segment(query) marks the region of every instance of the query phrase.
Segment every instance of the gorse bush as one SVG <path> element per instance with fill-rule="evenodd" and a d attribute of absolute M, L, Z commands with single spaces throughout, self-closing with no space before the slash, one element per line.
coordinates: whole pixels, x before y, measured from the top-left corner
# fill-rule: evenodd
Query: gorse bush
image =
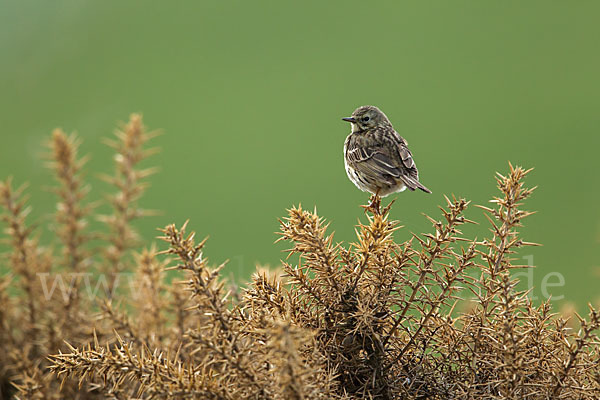
<path fill-rule="evenodd" d="M 95 213 L 80 175 L 84 162 L 77 154 L 78 140 L 57 130 L 52 134 L 51 147 L 58 202 L 53 227 L 57 243 L 44 247 L 26 218 L 28 212 L 22 189 L 14 189 L 9 180 L 0 185 L 0 200 L 11 254 L 3 259 L 10 271 L 0 282 L 0 375 L 2 396 L 19 398 L 220 399 L 600 399 L 599 343 L 600 314 L 590 306 L 589 316 L 573 330 L 565 319 L 552 313 L 549 301 L 535 306 L 511 275 L 518 248 L 535 245 L 520 238 L 517 228 L 531 213 L 520 208 L 533 191 L 523 184 L 528 171 L 511 165 L 507 174 L 496 176 L 499 192 L 489 207 L 480 207 L 491 230 L 484 240 L 465 239 L 460 227 L 473 222 L 463 216 L 470 202 L 448 197 L 439 217 L 427 217 L 433 226 L 430 233 L 410 236 L 389 214 L 391 204 L 383 208 L 374 200 L 357 229 L 357 241 L 347 245 L 335 242 L 323 217 L 295 206 L 281 222 L 280 240 L 289 244 L 289 256 L 276 271 L 257 271 L 246 288 L 238 289 L 220 277 L 222 266 L 211 266 L 203 255 L 205 244 L 183 226 L 170 225 L 162 229 L 162 244 L 141 247 L 131 221 L 149 214 L 137 205 L 152 169 L 139 169 L 139 163 L 152 152 L 144 147 L 151 134 L 147 133 L 139 116 L 133 115 L 111 144 L 116 150 L 114 175 L 105 179 L 116 189 L 107 197 L 113 213 L 97 217 L 107 227 L 105 234 L 91 233 L 87 223 Z M 107 280 L 102 296 L 85 295 L 91 274 Z M 119 276 L 131 272 L 132 291 L 118 290 Z M 167 269 L 179 276 L 167 284 Z"/>

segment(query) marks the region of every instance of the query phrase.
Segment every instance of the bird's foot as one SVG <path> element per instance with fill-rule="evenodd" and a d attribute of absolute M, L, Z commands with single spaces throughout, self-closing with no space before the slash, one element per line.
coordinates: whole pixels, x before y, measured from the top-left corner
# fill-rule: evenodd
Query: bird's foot
<path fill-rule="evenodd" d="M 365 209 L 365 213 L 369 212 L 374 215 L 379 215 L 384 216 L 388 214 L 392 206 L 396 199 L 394 199 L 386 206 L 382 208 L 381 203 L 381 198 L 379 195 L 379 191 L 371 196 L 369 200 L 369 204 L 361 206 Z"/>
<path fill-rule="evenodd" d="M 369 204 L 361 207 L 365 208 L 365 212 L 370 212 L 374 215 L 381 215 L 381 197 L 376 193 L 370 197 Z"/>

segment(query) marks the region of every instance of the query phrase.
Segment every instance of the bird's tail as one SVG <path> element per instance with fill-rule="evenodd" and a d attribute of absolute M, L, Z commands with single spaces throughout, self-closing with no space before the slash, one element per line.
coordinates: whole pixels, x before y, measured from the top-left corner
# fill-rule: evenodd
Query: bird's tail
<path fill-rule="evenodd" d="M 405 184 L 409 189 L 409 190 L 413 191 L 418 188 L 419 189 L 427 193 L 432 193 L 431 191 L 417 180 L 412 177 L 408 176 L 403 176 L 402 179 Z"/>
<path fill-rule="evenodd" d="M 420 182 L 416 182 L 418 183 L 418 186 L 417 187 L 421 190 L 427 193 L 431 194 L 433 192 L 430 190 L 422 184 Z"/>

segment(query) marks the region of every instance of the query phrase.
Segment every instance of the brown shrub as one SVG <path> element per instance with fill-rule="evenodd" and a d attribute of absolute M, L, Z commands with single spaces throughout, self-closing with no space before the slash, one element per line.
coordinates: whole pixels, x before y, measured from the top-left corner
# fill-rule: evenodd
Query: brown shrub
<path fill-rule="evenodd" d="M 182 226 L 169 225 L 161 231 L 168 248 L 160 253 L 153 244 L 142 250 L 131 221 L 148 214 L 137 205 L 152 169 L 139 170 L 139 163 L 151 152 L 143 147 L 150 136 L 136 114 L 110 144 L 117 150 L 115 175 L 107 178 L 117 189 L 109 198 L 112 214 L 99 217 L 109 233 L 96 238 L 89 233 L 87 221 L 93 214 L 81 176 L 82 160 L 77 156 L 78 140 L 58 130 L 51 135 L 52 166 L 58 181 L 55 230 L 59 249 L 42 246 L 26 218 L 28 212 L 22 189 L 14 190 L 10 180 L 0 184 L 0 201 L 12 254 L 6 259 L 11 273 L 0 280 L 0 388 L 3 397 L 46 398 L 358 399 L 595 399 L 600 397 L 599 340 L 600 314 L 590 307 L 588 320 L 579 317 L 577 326 L 552 313 L 550 302 L 533 305 L 511 276 L 517 249 L 535 244 L 523 241 L 516 230 L 531 213 L 520 208 L 532 191 L 522 182 L 529 171 L 511 165 L 508 174 L 496 176 L 500 194 L 492 199 L 493 207 L 481 207 L 491 229 L 487 238 L 479 241 L 464 238 L 460 226 L 473 222 L 462 216 L 469 203 L 463 199 L 447 199 L 440 218 L 428 217 L 433 231 L 397 243 L 393 233 L 401 228 L 378 203 L 366 210 L 366 220 L 357 227 L 357 241 L 348 245 L 335 242 L 324 220 L 314 213 L 295 206 L 281 222 L 281 240 L 290 244 L 288 259 L 278 271 L 258 271 L 244 290 L 232 293 L 219 273 L 224 266 L 209 266 L 203 255 L 205 241 L 199 241 Z M 83 281 L 93 272 L 108 277 L 106 293 L 95 303 L 85 296 Z M 132 298 L 114 289 L 120 272 L 134 272 Z M 48 282 L 69 274 L 73 290 L 48 292 Z M 165 283 L 167 269 L 176 270 L 182 282 Z M 91 240 L 104 240 L 105 250 L 89 244 Z"/>

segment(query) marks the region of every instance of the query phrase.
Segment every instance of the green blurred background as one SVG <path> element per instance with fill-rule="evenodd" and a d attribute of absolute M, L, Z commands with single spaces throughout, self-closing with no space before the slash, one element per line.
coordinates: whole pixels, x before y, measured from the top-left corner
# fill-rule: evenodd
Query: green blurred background
<path fill-rule="evenodd" d="M 240 280 L 246 279 L 257 263 L 277 266 L 285 246 L 273 244 L 278 223 L 286 208 L 299 203 L 330 219 L 338 241 L 354 240 L 354 227 L 368 198 L 346 179 L 341 147 L 350 127 L 340 120 L 363 103 L 381 106 L 410 145 L 424 182 L 435 194 L 402 193 L 391 213 L 407 227 L 398 233 L 398 240 L 430 229 L 422 213 L 437 215 L 444 194 L 456 194 L 483 205 L 495 192 L 494 171 L 507 171 L 507 161 L 535 168 L 527 183 L 540 186 L 526 207 L 540 212 L 526 221 L 525 238 L 545 245 L 519 254 L 539 267 L 534 271 L 534 295 L 543 299 L 540 283 L 548 273 L 560 272 L 566 283 L 547 292 L 581 305 L 598 299 L 600 234 L 599 188 L 600 62 L 599 1 L 413 1 L 409 2 L 239 1 L 0 1 L 0 176 L 14 175 L 16 182 L 30 181 L 34 216 L 49 224 L 53 197 L 45 188 L 50 176 L 44 168 L 42 144 L 54 127 L 77 132 L 84 140 L 81 152 L 93 154 L 88 170 L 97 198 L 102 187 L 94 173 L 112 171 L 111 153 L 100 141 L 132 112 L 143 112 L 147 126 L 165 131 L 154 143 L 163 150 L 149 162 L 161 168 L 142 204 L 164 214 L 139 223 L 140 232 L 149 240 L 156 235 L 155 227 L 186 221 L 202 236 L 211 235 L 206 254 L 216 263 L 230 258 L 229 272 Z M 483 222 L 480 210 L 472 209 L 467 216 Z M 468 233 L 481 235 L 481 228 L 469 228 Z"/>

